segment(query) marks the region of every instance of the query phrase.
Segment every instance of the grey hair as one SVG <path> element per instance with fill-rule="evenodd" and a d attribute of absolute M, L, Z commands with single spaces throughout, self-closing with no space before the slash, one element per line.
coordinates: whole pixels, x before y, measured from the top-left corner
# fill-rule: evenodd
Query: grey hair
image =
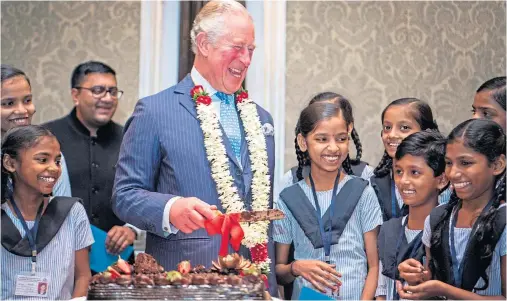
<path fill-rule="evenodd" d="M 209 41 L 214 44 L 217 40 L 225 34 L 225 29 L 224 25 L 225 21 L 225 14 L 238 13 L 246 14 L 253 21 L 245 7 L 240 3 L 234 0 L 215 0 L 207 3 L 200 11 L 194 20 L 192 28 L 190 32 L 191 48 L 194 54 L 197 54 L 197 47 L 196 38 L 199 33 L 204 32 L 206 33 Z"/>

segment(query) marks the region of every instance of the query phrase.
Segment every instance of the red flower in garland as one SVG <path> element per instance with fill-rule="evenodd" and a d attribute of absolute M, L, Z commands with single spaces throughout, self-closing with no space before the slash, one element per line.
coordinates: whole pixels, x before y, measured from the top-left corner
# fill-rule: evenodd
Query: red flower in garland
<path fill-rule="evenodd" d="M 235 98 L 237 103 L 239 103 L 243 101 L 243 100 L 248 98 L 248 91 L 242 88 L 235 93 Z"/>
<path fill-rule="evenodd" d="M 201 103 L 205 105 L 210 105 L 212 101 L 211 98 L 208 93 L 204 91 L 204 89 L 201 85 L 197 85 L 193 88 L 191 89 L 190 94 L 193 100 L 197 103 Z"/>
<path fill-rule="evenodd" d="M 258 244 L 251 248 L 250 248 L 252 259 L 253 262 L 256 263 L 265 261 L 268 257 L 267 243 L 262 243 L 264 244 Z"/>

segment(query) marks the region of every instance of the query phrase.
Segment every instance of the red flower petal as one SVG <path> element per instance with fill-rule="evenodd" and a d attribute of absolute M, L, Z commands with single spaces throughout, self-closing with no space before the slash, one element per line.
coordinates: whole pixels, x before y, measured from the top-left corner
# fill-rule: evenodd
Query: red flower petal
<path fill-rule="evenodd" d="M 253 262 L 262 262 L 266 260 L 268 256 L 267 247 L 267 243 L 262 243 L 264 244 L 258 244 L 253 247 L 250 249 L 252 257 Z"/>
<path fill-rule="evenodd" d="M 190 93 L 192 98 L 194 98 L 195 95 L 198 94 L 202 93 L 204 90 L 202 86 L 201 85 L 197 85 L 193 88 L 192 88 Z"/>

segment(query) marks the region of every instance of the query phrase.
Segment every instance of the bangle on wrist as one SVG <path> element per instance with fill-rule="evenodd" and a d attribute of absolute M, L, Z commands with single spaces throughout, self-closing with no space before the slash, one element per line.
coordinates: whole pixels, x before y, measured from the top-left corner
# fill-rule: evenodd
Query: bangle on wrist
<path fill-rule="evenodd" d="M 296 261 L 295 259 L 292 263 L 291 261 L 290 268 L 290 272 L 293 277 L 297 277 L 299 276 L 295 274 L 293 270 L 293 265 Z"/>

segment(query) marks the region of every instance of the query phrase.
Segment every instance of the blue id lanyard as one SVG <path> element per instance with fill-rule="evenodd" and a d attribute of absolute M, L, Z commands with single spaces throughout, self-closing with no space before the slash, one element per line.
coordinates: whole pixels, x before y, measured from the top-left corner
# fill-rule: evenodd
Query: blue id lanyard
<path fill-rule="evenodd" d="M 461 208 L 462 203 L 460 202 L 457 206 L 453 216 L 452 215 L 452 220 L 450 228 L 450 248 L 452 263 L 452 269 L 455 283 L 456 287 L 461 288 L 463 272 L 463 268 L 464 264 L 463 265 L 464 258 L 462 258 L 461 263 L 458 263 L 457 257 L 457 253 L 455 243 L 454 231 L 458 217 L 458 213 Z M 488 210 L 492 204 L 493 200 L 492 198 L 488 203 L 483 209 L 481 213 L 481 216 Z M 474 234 L 476 228 L 477 222 L 475 222 L 469 239 L 471 239 Z"/>
<path fill-rule="evenodd" d="M 337 196 L 336 194 L 339 180 L 341 173 L 341 169 L 340 169 L 335 180 L 332 194 L 330 208 L 329 207 L 330 217 L 330 221 L 327 233 L 324 228 L 324 225 L 321 214 L 321 209 L 319 203 L 315 186 L 311 173 L 310 173 L 309 177 L 311 185 L 312 193 L 314 198 L 316 209 L 316 214 L 319 225 L 320 232 L 324 247 L 325 255 L 325 262 L 329 264 L 331 263 L 330 257 L 331 237 L 332 225 L 334 210 L 334 204 L 336 201 Z"/>
<path fill-rule="evenodd" d="M 31 271 L 34 275 L 36 271 L 36 264 L 37 250 L 36 241 L 39 224 L 44 206 L 44 201 L 40 206 L 37 213 L 35 220 L 34 225 L 30 231 L 27 224 L 21 212 L 16 204 L 13 199 L 10 199 L 12 206 L 26 233 L 27 238 L 29 242 L 30 247 L 32 251 L 31 255 L 32 263 L 32 269 Z"/>

